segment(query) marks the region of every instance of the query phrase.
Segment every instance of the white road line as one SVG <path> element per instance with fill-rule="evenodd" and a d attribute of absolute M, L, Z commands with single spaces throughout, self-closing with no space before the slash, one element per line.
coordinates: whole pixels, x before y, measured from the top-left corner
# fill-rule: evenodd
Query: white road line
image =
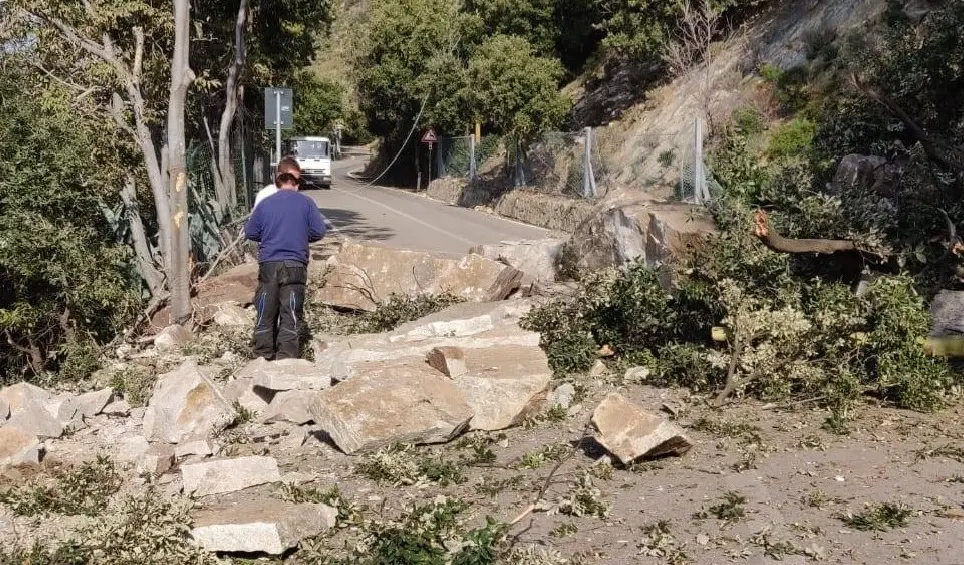
<path fill-rule="evenodd" d="M 471 246 L 475 245 L 475 242 L 426 222 L 420 219 L 395 209 L 379 201 L 361 195 L 354 191 L 348 191 L 332 187 L 333 190 L 359 198 L 388 211 L 410 220 L 422 226 L 435 231 Z"/>

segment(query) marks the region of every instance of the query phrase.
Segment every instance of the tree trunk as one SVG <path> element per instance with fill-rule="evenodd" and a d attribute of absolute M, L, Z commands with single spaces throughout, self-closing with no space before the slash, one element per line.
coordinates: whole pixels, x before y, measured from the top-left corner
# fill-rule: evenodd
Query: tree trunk
<path fill-rule="evenodd" d="M 129 217 L 134 249 L 136 254 L 138 269 L 141 276 L 148 286 L 152 296 L 156 296 L 163 289 L 164 281 L 164 275 L 156 267 L 153 254 L 148 241 L 137 201 L 136 188 L 133 176 L 128 175 L 126 183 L 120 194 Z"/>
<path fill-rule="evenodd" d="M 231 133 L 238 106 L 239 81 L 246 59 L 246 46 L 245 31 L 247 22 L 248 0 L 240 0 L 235 29 L 234 60 L 229 68 L 225 89 L 226 96 L 224 109 L 221 118 L 218 133 L 218 162 L 221 181 L 227 192 L 228 201 L 220 203 L 223 208 L 225 204 L 233 210 L 237 205 L 237 189 L 232 157 Z"/>
<path fill-rule="evenodd" d="M 755 218 L 755 234 L 769 249 L 783 253 L 804 253 L 831 254 L 839 252 L 856 251 L 856 246 L 852 241 L 842 240 L 814 239 L 791 239 L 785 238 L 774 231 L 767 215 L 763 210 L 757 210 Z"/>
<path fill-rule="evenodd" d="M 168 178 L 171 207 L 170 252 L 168 271 L 169 286 L 171 294 L 172 321 L 183 324 L 188 322 L 192 314 L 190 295 L 190 245 L 188 199 L 188 181 L 186 165 L 185 114 L 187 91 L 194 77 L 189 65 L 190 17 L 190 0 L 174 0 L 174 18 L 175 36 L 174 51 L 171 62 L 171 85 L 167 121 Z"/>

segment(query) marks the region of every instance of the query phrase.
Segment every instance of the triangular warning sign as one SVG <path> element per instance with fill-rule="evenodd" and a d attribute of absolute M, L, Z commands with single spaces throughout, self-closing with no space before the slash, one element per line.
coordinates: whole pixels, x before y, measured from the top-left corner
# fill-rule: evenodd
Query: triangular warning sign
<path fill-rule="evenodd" d="M 421 140 L 422 143 L 435 143 L 438 139 L 434 129 L 430 129 L 425 132 L 422 137 Z"/>

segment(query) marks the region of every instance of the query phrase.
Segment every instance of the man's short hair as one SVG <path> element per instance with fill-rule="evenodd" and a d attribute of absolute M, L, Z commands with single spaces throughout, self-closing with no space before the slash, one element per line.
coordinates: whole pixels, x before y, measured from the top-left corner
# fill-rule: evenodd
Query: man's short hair
<path fill-rule="evenodd" d="M 286 156 L 279 161 L 277 168 L 277 173 L 300 173 L 301 169 L 300 166 L 295 158 L 291 156 Z"/>

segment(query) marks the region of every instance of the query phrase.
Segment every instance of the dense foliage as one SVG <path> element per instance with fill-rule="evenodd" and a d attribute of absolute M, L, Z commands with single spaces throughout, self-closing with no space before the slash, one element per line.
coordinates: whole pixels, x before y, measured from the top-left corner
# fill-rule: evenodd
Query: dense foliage
<path fill-rule="evenodd" d="M 39 77 L 0 62 L 0 256 L 0 373 L 14 379 L 24 370 L 32 374 L 60 367 L 70 379 L 87 376 L 94 342 L 109 338 L 128 320 L 139 302 L 139 284 L 129 264 L 130 252 L 117 242 L 100 206 L 115 199 L 120 181 L 116 164 L 119 154 L 111 141 L 111 127 L 104 122 L 85 118 L 88 106 L 74 101 L 74 93 L 49 82 L 37 83 Z"/>
<path fill-rule="evenodd" d="M 670 289 L 660 285 L 658 274 L 642 265 L 588 276 L 577 299 L 552 303 L 531 313 L 526 326 L 540 331 L 553 368 L 560 373 L 588 370 L 603 345 L 614 351 L 618 367 L 639 363 L 651 368 L 650 383 L 687 386 L 698 391 L 719 393 L 730 380 L 735 392 L 772 400 L 792 398 L 817 399 L 832 410 L 831 425 L 843 426 L 855 400 L 866 394 L 908 409 L 929 410 L 941 407 L 960 382 L 943 360 L 929 357 L 922 346 L 931 328 L 925 300 L 937 288 L 960 284 L 958 258 L 948 242 L 944 212 L 954 225 L 961 214 L 959 186 L 962 160 L 953 148 L 961 142 L 961 109 L 949 93 L 961 91 L 962 43 L 957 32 L 964 23 L 964 2 L 958 1 L 912 25 L 894 3 L 886 15 L 883 41 L 844 37 L 836 49 L 831 39 L 812 38 L 811 56 L 805 64 L 793 69 L 760 68 L 761 81 L 773 104 L 739 109 L 714 145 L 711 162 L 718 200 L 713 212 L 722 233 L 678 263 L 666 266 Z M 778 253 L 754 237 L 753 210 L 766 210 L 776 231 L 790 238 L 829 238 L 855 242 L 858 252 L 828 256 Z M 876 182 L 834 182 L 833 173 L 842 156 L 854 152 L 880 156 Z M 724 331 L 715 343 L 709 330 L 716 325 Z M 862 272 L 874 274 L 869 283 L 857 284 Z"/>

